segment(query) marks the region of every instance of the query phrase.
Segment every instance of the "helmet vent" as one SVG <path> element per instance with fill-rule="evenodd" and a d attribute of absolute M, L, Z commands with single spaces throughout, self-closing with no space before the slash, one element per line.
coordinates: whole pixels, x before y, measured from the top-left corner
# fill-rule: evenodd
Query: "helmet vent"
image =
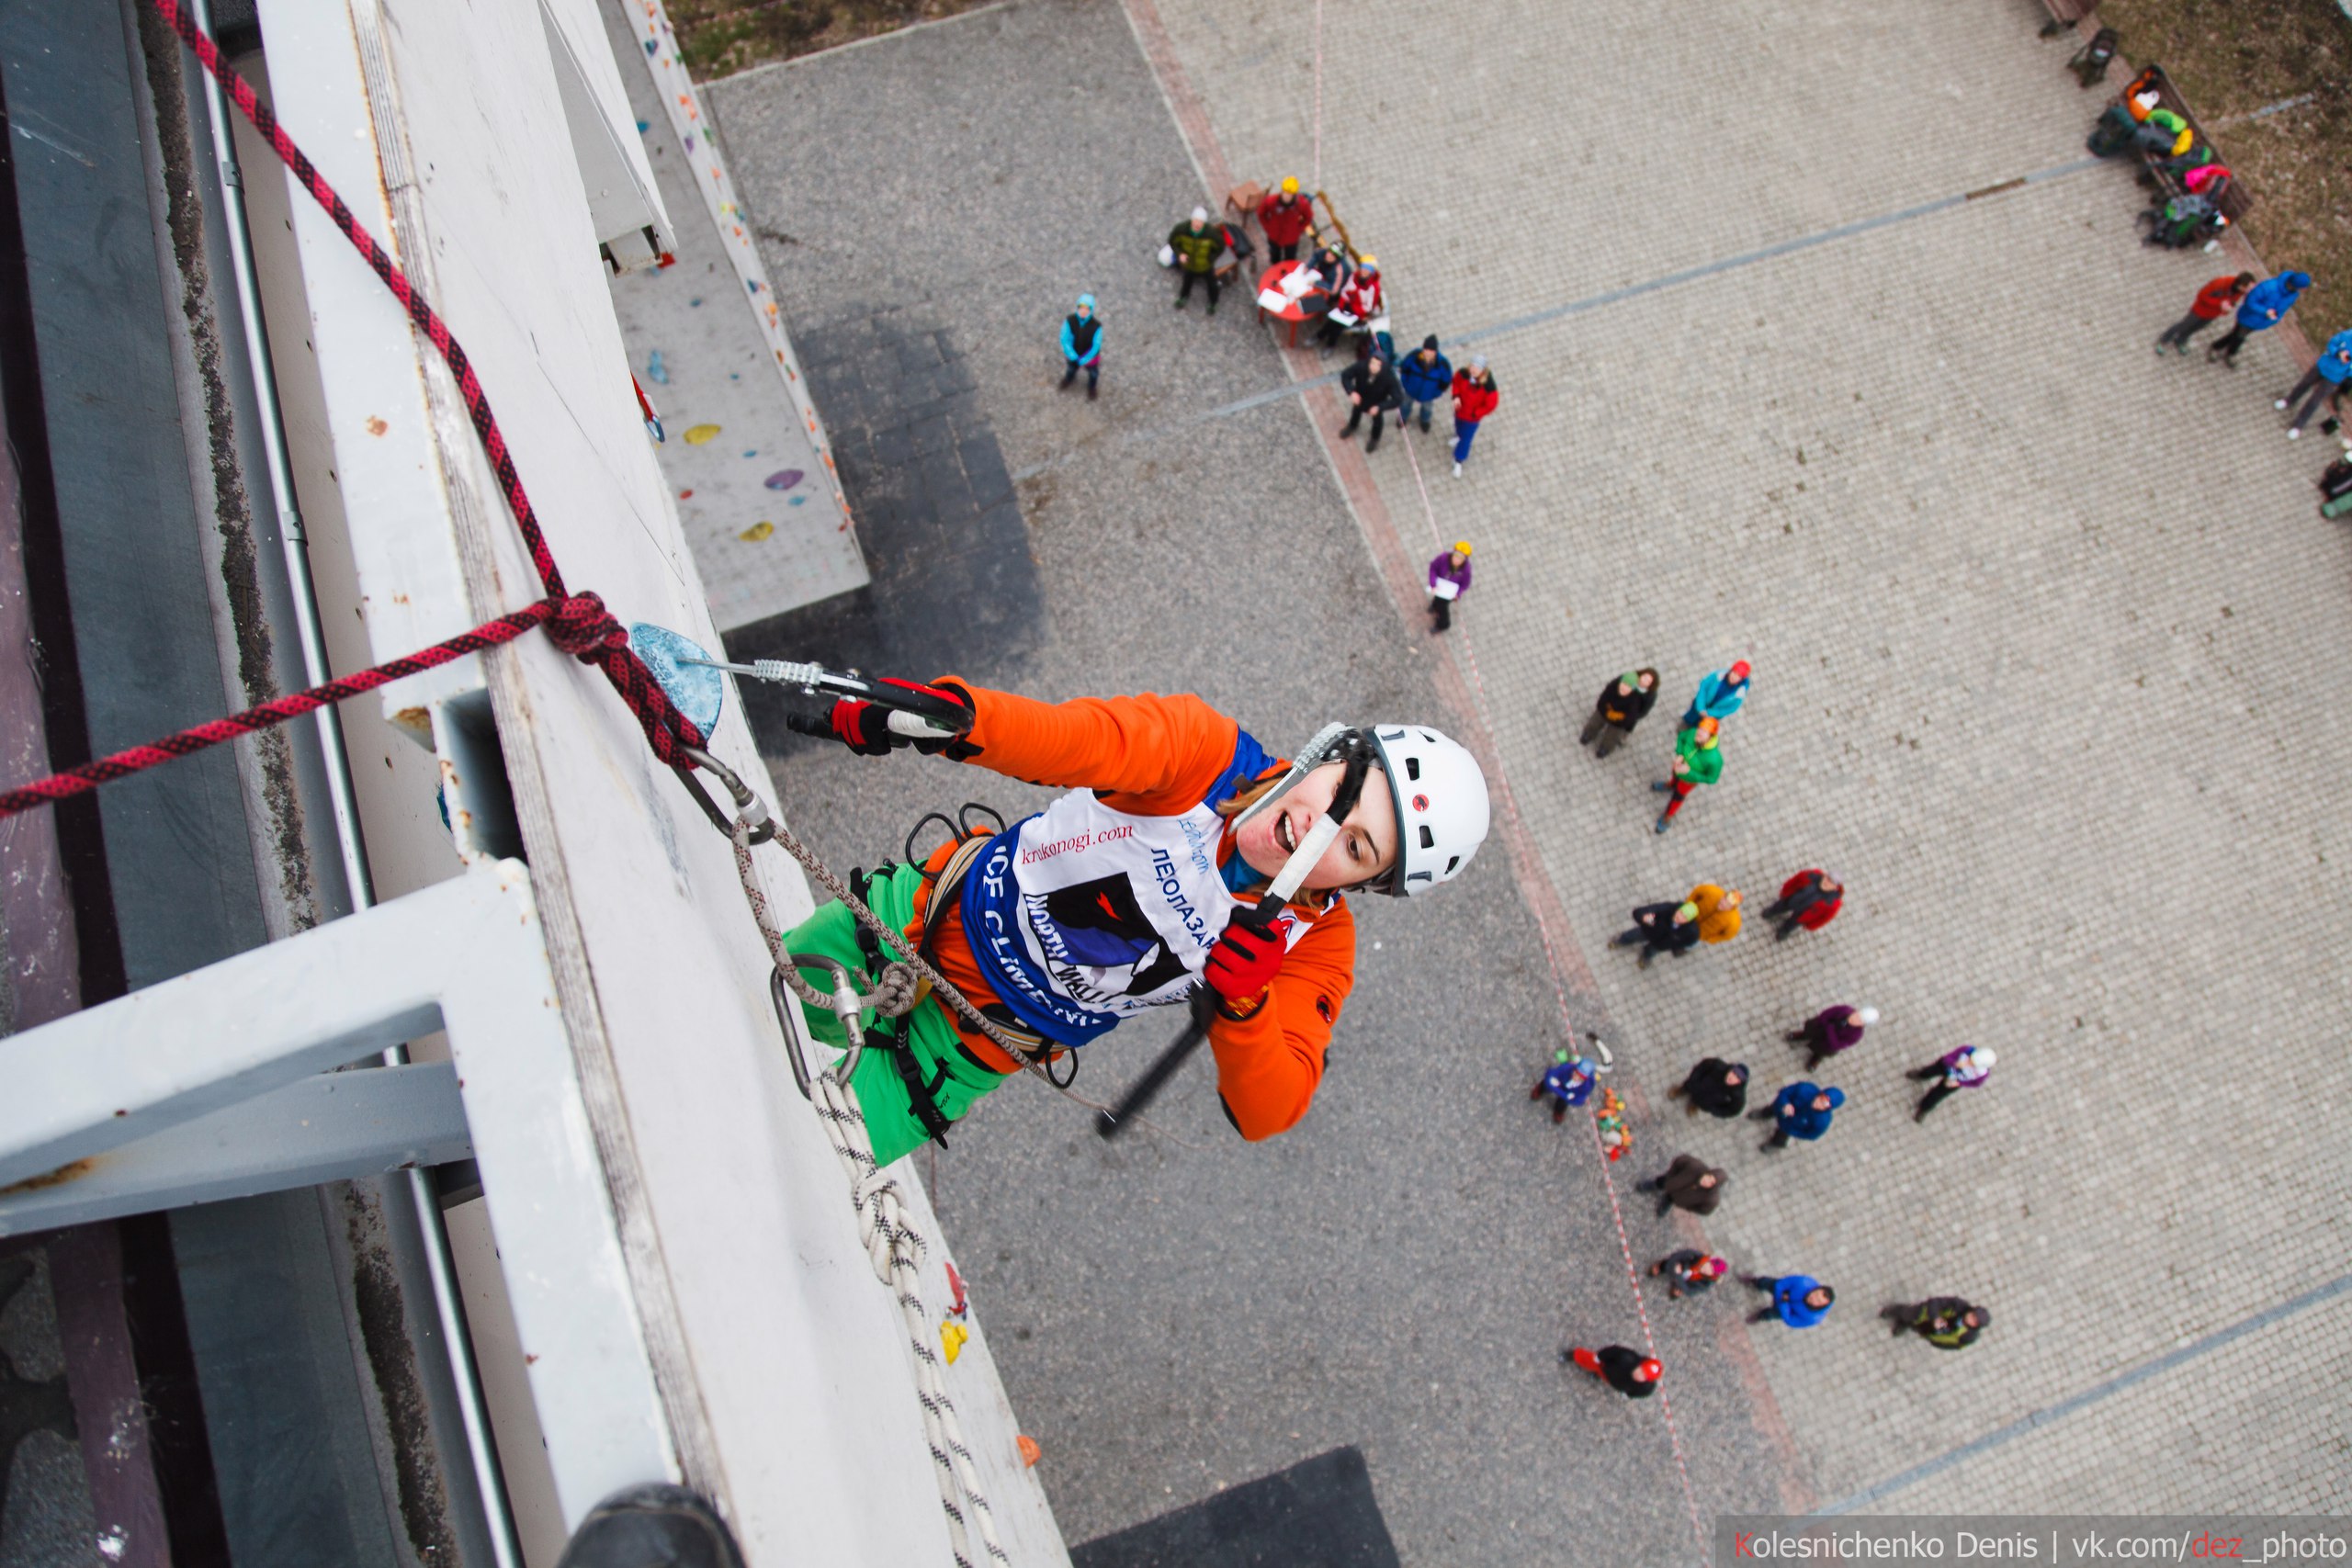
<path fill-rule="evenodd" d="M 1435 848 L 1435 836 L 1431 828 L 1425 823 L 1419 826 L 1419 830 L 1420 848 L 1426 850 Z"/>
<path fill-rule="evenodd" d="M 1458 854 L 1450 858 L 1445 871 L 1449 876 L 1457 869 L 1461 863 L 1461 858 Z"/>
<path fill-rule="evenodd" d="M 1414 782 L 1419 782 L 1420 775 L 1420 765 L 1419 757 L 1408 755 L 1405 760 L 1407 772 L 1408 779 Z"/>

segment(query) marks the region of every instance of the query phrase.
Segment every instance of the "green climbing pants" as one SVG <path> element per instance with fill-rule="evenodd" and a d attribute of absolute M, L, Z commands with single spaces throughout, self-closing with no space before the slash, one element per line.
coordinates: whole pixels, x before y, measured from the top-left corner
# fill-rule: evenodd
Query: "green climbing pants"
<path fill-rule="evenodd" d="M 908 1016 L 884 1024 L 896 1030 L 896 1042 L 877 1032 L 877 1015 L 870 1009 L 860 1015 L 866 1045 L 852 1081 L 878 1166 L 887 1165 L 922 1145 L 931 1137 L 912 1106 L 910 1088 L 892 1056 L 904 1049 L 943 1117 L 953 1122 L 1006 1077 L 966 1055 L 944 1001 L 928 995 Z M 846 964 L 853 975 L 870 982 L 866 958 L 859 944 L 857 921 L 844 904 L 827 902 L 784 937 L 786 953 L 822 953 Z M 913 898 L 923 876 L 920 866 L 898 866 L 875 875 L 865 895 L 867 904 L 890 929 L 902 931 L 913 917 Z M 812 1038 L 829 1046 L 847 1045 L 841 1021 L 831 1010 L 802 1001 L 801 1010 Z M 822 991 L 834 986 L 831 971 L 815 967 L 801 972 Z M 905 957 L 902 943 L 884 943 L 885 957 Z"/>

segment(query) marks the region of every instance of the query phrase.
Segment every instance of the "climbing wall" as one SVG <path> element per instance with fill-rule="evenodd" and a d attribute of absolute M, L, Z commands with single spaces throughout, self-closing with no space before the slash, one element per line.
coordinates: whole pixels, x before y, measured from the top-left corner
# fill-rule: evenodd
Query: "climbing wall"
<path fill-rule="evenodd" d="M 673 262 L 609 279 L 614 303 L 637 378 L 662 415 L 667 438 L 658 452 L 719 629 L 728 632 L 866 583 L 868 575 L 824 434 L 758 257 L 755 239 L 658 0 L 605 0 L 601 7 L 650 163 L 677 232 Z"/>

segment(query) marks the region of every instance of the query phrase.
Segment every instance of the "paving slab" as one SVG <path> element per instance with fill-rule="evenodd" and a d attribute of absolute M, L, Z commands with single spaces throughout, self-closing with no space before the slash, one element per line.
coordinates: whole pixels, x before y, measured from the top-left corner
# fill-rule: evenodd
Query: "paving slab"
<path fill-rule="evenodd" d="M 1649 1103 L 1700 1054 L 1747 1058 L 1768 1087 L 1797 1075 L 1777 1032 L 1830 1000 L 1869 1000 L 1886 1015 L 1863 1049 L 1827 1075 L 1853 1098 L 1827 1142 L 1766 1157 L 1713 1127 L 1692 1137 L 1732 1167 L 1736 1190 L 1709 1233 L 1743 1264 L 1812 1271 L 1849 1293 L 1823 1329 L 1753 1338 L 1816 1501 L 1853 1495 L 2326 1282 L 2345 1233 L 2345 933 L 2330 922 L 2269 946 L 2239 934 L 2317 897 L 2347 851 L 2338 787 L 2352 735 L 2328 708 L 2325 673 L 2352 655 L 2345 536 L 2312 518 L 2318 442 L 2288 447 L 2267 402 L 2294 372 L 2279 344 L 2257 341 L 2236 374 L 2150 355 L 2152 336 L 2222 259 L 2144 251 L 2131 230 L 2140 193 L 2120 168 L 2073 169 L 2096 98 L 2075 89 L 2025 6 L 1733 5 L 1688 28 L 1577 7 L 1371 3 L 1324 33 L 1323 181 L 1390 276 L 1400 337 L 1464 335 L 1493 357 L 1505 400 L 1463 483 L 1437 483 L 1428 512 L 1406 464 L 1374 465 L 1379 496 L 1411 544 L 1469 536 L 1482 571 L 1455 650 L 1475 663 L 1509 772 Z M 2271 1361 L 2218 1347 L 1964 1465 L 1926 1473 L 1885 1505 L 1933 1511 L 1996 1500 L 2008 1475 L 2018 1506 L 2060 1500 L 2034 1456 L 2072 1453 L 2107 1507 L 2175 1502 L 2180 1473 L 2112 1440 L 2130 1410 L 2199 1410 L 2198 1495 L 2244 1509 L 2352 1501 L 2352 1464 L 2332 1414 L 2301 1444 L 2271 1444 L 2266 1411 L 2344 1404 L 2340 1360 Z M 1238 0 L 1158 0 L 1181 67 L 1233 168 L 1254 176 L 1314 162 L 1314 48 L 1293 17 Z M 1726 732 L 1727 773 L 1663 839 L 1649 831 L 1670 728 L 1658 722 L 1605 766 L 1563 740 L 1611 671 L 1656 662 L 1677 705 L 1701 672 L 1746 655 L 1759 671 L 1754 697 Z M 1833 866 L 1854 890 L 1831 930 L 1777 947 L 1762 931 L 1649 976 L 1597 948 L 1630 906 L 1709 878 L 1767 898 L 1789 871 Z M 1993 1304 L 1998 1328 L 1959 1358 L 1890 1341 L 1869 1316 L 1878 1303 L 1950 1290 Z M 1913 1126 L 1903 1072 L 1966 1040 L 2002 1051 L 1994 1086 Z M 1774 256 L 1753 254 L 1884 216 L 1896 220 Z M 1607 296 L 1721 263 L 1671 288 Z"/>

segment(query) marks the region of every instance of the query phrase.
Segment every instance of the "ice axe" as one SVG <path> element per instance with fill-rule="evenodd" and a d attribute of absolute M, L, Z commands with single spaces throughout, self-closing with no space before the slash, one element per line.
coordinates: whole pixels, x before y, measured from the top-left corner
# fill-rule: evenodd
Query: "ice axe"
<path fill-rule="evenodd" d="M 1358 803 L 1373 756 L 1371 745 L 1359 732 L 1351 731 L 1309 750 L 1324 752 L 1312 765 L 1329 760 L 1329 750 L 1340 750 L 1345 769 L 1329 807 L 1314 823 L 1256 905 L 1234 916 L 1235 920 L 1262 933 L 1271 930 L 1277 917 L 1337 838 Z M 1192 1019 L 1182 1034 L 1156 1059 L 1110 1111 L 1097 1113 L 1096 1131 L 1105 1140 L 1115 1137 L 1130 1119 L 1150 1103 L 1205 1039 L 1219 1005 L 1219 995 L 1204 984 L 1195 983 L 1187 998 Z M 1295 777 L 1268 798 L 1278 799 L 1298 782 Z"/>

